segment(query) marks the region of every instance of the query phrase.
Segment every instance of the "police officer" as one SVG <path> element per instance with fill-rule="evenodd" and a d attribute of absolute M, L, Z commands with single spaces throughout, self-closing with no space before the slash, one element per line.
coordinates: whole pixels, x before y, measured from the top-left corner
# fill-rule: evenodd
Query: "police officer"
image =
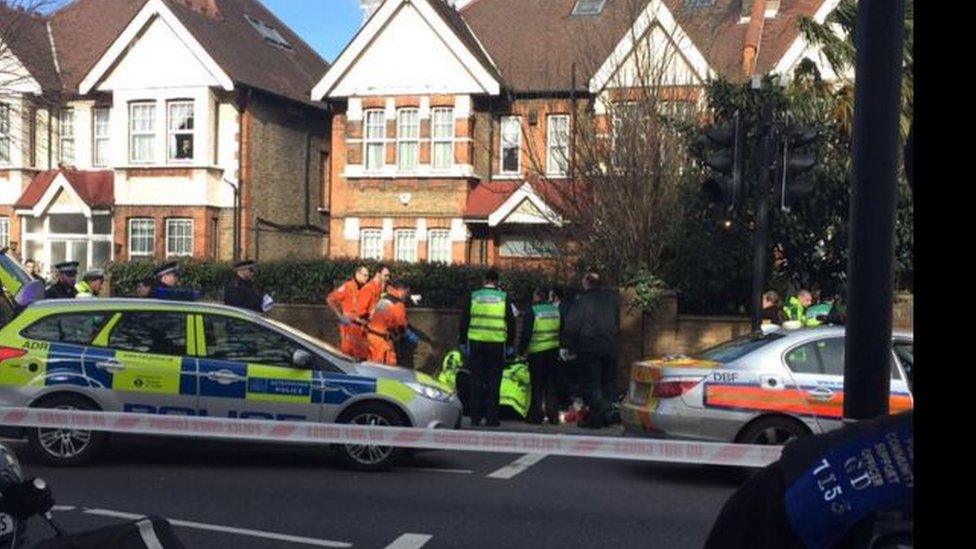
<path fill-rule="evenodd" d="M 253 280 L 256 270 L 255 261 L 245 260 L 234 264 L 235 273 L 225 288 L 224 299 L 225 304 L 258 312 L 263 312 L 263 296 L 256 288 Z"/>
<path fill-rule="evenodd" d="M 45 290 L 45 299 L 68 299 L 76 297 L 78 292 L 75 286 L 79 262 L 75 261 L 68 261 L 55 264 L 55 269 L 57 273 L 57 280 Z"/>
<path fill-rule="evenodd" d="M 494 269 L 489 269 L 484 277 L 483 287 L 471 293 L 468 306 L 463 308 L 460 323 L 459 344 L 467 350 L 470 375 L 471 425 L 478 426 L 484 418 L 486 427 L 499 427 L 499 391 L 506 357 L 514 355 L 513 345 L 515 333 L 514 313 L 508 295 L 498 287 L 499 273 Z"/>
<path fill-rule="evenodd" d="M 201 291 L 178 287 L 178 264 L 175 262 L 170 262 L 165 264 L 156 271 L 155 275 L 156 283 L 148 297 L 165 300 L 180 301 L 195 301 L 201 297 Z"/>
<path fill-rule="evenodd" d="M 541 288 L 534 290 L 532 307 L 528 310 L 522 324 L 523 328 L 519 347 L 519 354 L 527 357 L 531 383 L 531 395 L 529 412 L 526 420 L 530 423 L 541 424 L 544 418 L 543 409 L 551 424 L 558 424 L 558 402 L 556 396 L 556 376 L 558 367 L 560 340 L 560 312 L 558 306 L 547 302 L 548 293 L 546 289 Z"/>
<path fill-rule="evenodd" d="M 92 269 L 85 273 L 82 281 L 75 285 L 78 298 L 83 298 L 98 297 L 104 283 L 104 271 L 100 269 Z"/>

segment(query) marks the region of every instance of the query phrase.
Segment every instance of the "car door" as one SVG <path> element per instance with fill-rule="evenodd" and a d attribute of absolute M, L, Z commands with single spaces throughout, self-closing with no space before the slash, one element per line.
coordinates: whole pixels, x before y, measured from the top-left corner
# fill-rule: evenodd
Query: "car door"
<path fill-rule="evenodd" d="M 197 408 L 197 366 L 193 351 L 196 343 L 190 339 L 190 317 L 186 313 L 166 311 L 120 311 L 115 313 L 85 353 L 85 367 L 90 376 L 104 386 L 109 387 L 120 402 L 122 411 L 179 415 L 195 415 Z"/>
<path fill-rule="evenodd" d="M 319 421 L 321 400 L 313 390 L 313 380 L 319 376 L 312 368 L 312 356 L 303 346 L 285 335 L 247 319 L 217 314 L 203 314 L 198 324 L 202 345 L 199 361 L 200 380 L 199 391 L 201 412 L 213 416 L 267 419 Z M 308 356 L 309 362 L 302 366 L 294 364 L 295 351 L 301 351 Z"/>

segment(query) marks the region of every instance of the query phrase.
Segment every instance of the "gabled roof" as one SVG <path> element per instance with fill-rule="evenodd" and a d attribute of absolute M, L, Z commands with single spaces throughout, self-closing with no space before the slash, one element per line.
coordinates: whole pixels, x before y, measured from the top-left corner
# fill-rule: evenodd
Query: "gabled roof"
<path fill-rule="evenodd" d="M 6 44 L 10 52 L 20 61 L 43 91 L 56 91 L 61 87 L 49 37 L 45 18 L 15 9 L 0 2 L 0 43 Z"/>
<path fill-rule="evenodd" d="M 476 37 L 472 30 L 456 11 L 441 0 L 384 0 L 340 54 L 330 68 L 312 89 L 311 96 L 313 100 L 321 100 L 328 95 L 355 64 L 359 57 L 373 42 L 399 10 L 401 5 L 407 3 L 412 4 L 435 27 L 441 22 L 447 29 L 441 33 L 441 37 L 478 80 L 480 85 L 492 93 L 497 93 L 504 82 L 492 58 Z"/>
<path fill-rule="evenodd" d="M 511 181 L 481 182 L 468 193 L 464 217 L 468 222 L 486 222 L 490 226 L 504 224 L 511 214 L 527 201 L 540 212 L 546 223 L 562 224 L 562 218 L 559 213 L 560 192 L 553 188 L 557 183 L 549 181 L 539 181 L 533 182 L 515 180 Z"/>
<path fill-rule="evenodd" d="M 56 169 L 39 173 L 26 188 L 14 206 L 17 209 L 28 209 L 45 208 L 54 197 L 59 189 L 67 185 L 75 195 L 91 209 L 107 208 L 114 205 L 114 171 L 109 170 L 101 171 L 85 171 L 62 169 Z"/>

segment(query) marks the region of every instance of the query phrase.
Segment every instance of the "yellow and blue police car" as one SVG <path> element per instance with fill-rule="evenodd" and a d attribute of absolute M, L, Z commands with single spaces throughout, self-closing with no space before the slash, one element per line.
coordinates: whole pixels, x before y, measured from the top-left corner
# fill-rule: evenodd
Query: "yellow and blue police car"
<path fill-rule="evenodd" d="M 43 300 L 30 304 L 0 329 L 0 406 L 37 407 L 143 413 L 441 428 L 459 427 L 462 404 L 452 390 L 427 375 L 408 369 L 355 361 L 328 344 L 280 322 L 241 309 L 208 303 L 190 303 L 140 299 L 100 299 L 96 300 Z M 91 460 L 107 443 L 106 433 L 61 429 L 30 429 L 11 434 L 26 438 L 32 451 L 45 463 L 74 466 Z M 338 448 L 340 458 L 351 467 L 361 470 L 380 470 L 393 466 L 403 451 L 387 447 L 349 445 Z"/>

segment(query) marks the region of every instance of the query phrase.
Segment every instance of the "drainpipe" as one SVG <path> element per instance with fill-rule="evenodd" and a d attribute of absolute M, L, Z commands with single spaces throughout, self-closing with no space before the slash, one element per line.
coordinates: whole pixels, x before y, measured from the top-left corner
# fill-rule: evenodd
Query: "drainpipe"
<path fill-rule="evenodd" d="M 48 115 L 47 126 L 47 164 L 46 169 L 52 169 L 53 153 L 53 137 L 52 133 L 53 131 L 52 127 L 53 121 L 53 109 L 49 107 L 47 111 Z"/>
<path fill-rule="evenodd" d="M 752 11 L 746 35 L 746 41 L 743 52 L 742 63 L 742 75 L 746 78 L 750 77 L 754 72 L 762 38 L 767 0 L 753 0 Z"/>
<path fill-rule="evenodd" d="M 312 129 L 309 127 L 306 135 L 305 160 L 305 225 L 309 226 L 311 223 L 310 211 L 311 207 L 310 169 L 312 136 Z"/>

